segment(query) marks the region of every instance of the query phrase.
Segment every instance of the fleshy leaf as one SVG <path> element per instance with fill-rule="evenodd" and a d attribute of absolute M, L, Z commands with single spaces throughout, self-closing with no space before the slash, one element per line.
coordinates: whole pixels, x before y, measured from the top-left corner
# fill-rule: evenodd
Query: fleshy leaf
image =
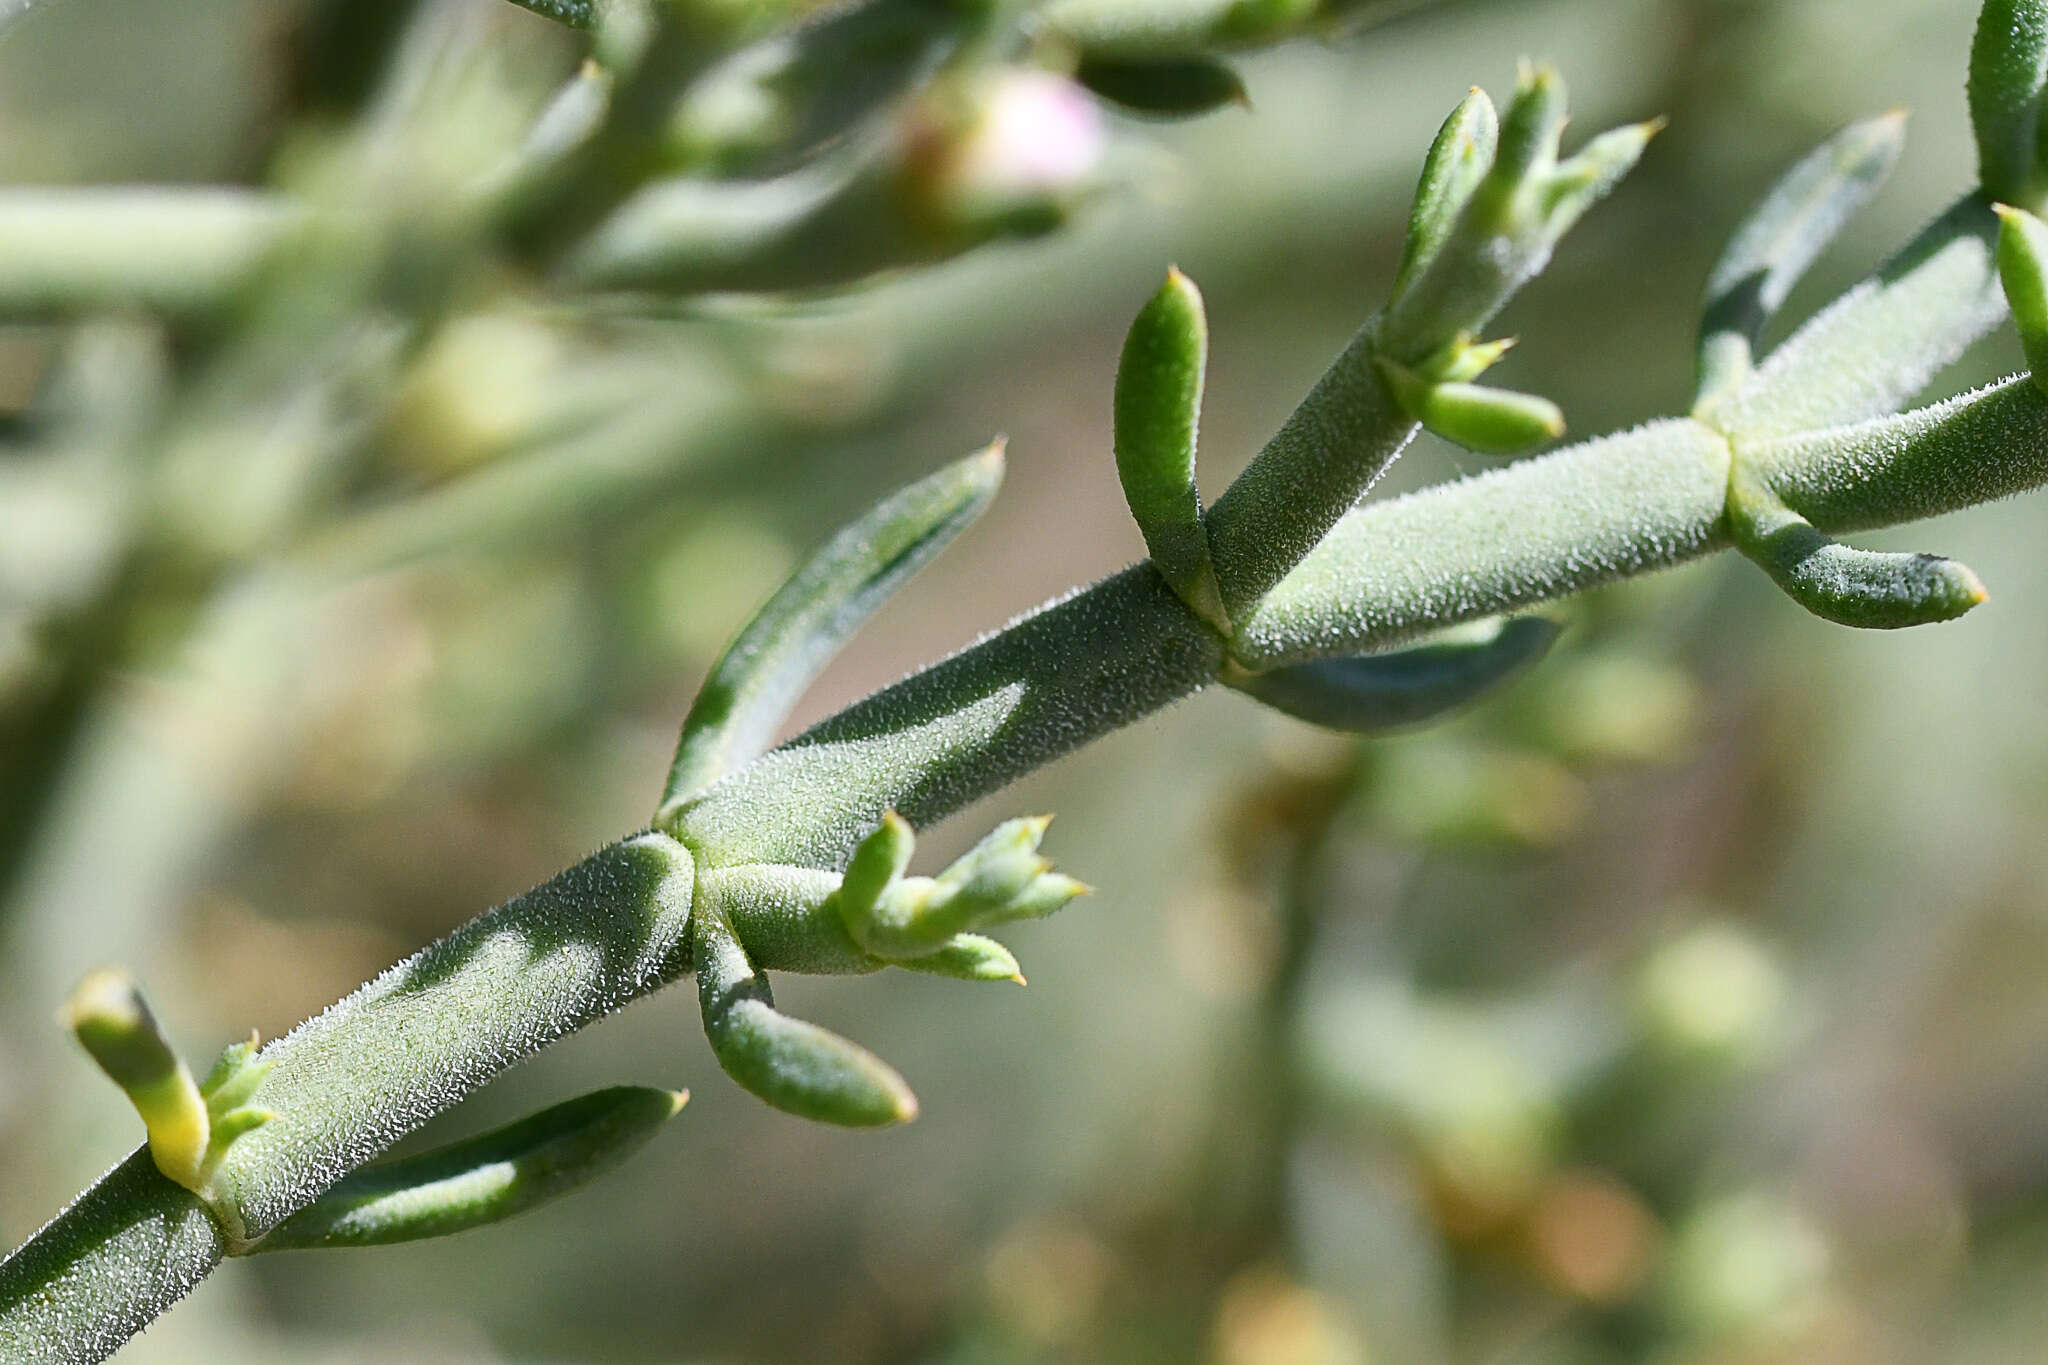
<path fill-rule="evenodd" d="M 1114 400 L 1114 451 L 1122 488 L 1156 568 L 1191 610 L 1217 628 L 1228 630 L 1208 551 L 1196 478 L 1196 453 L 1208 339 L 1202 298 L 1193 281 L 1174 268 L 1159 291 L 1142 307 L 1127 335 L 1117 371 Z"/>
<path fill-rule="evenodd" d="M 1892 629 L 1946 621 L 1960 616 L 1987 598 L 1982 584 L 1965 565 L 1936 555 L 1859 550 L 1837 543 L 1788 506 L 1763 481 L 1738 463 L 1731 481 L 1728 521 L 1736 546 L 1801 606 L 1828 621 L 1859 628 Z"/>
<path fill-rule="evenodd" d="M 250 1098 L 273 1064 L 260 1056 L 256 1038 L 252 1035 L 250 1040 L 232 1045 L 225 1049 L 199 1087 L 210 1113 L 218 1115 L 240 1107 Z"/>
<path fill-rule="evenodd" d="M 2048 224 L 2027 211 L 2000 204 L 1993 207 L 2001 218 L 1997 256 L 2002 286 L 2017 327 L 2034 382 L 2048 390 Z"/>
<path fill-rule="evenodd" d="M 382 1245 L 442 1236 L 509 1219 L 581 1186 L 624 1160 L 653 1136 L 683 1105 L 686 1094 L 642 1087 L 612 1087 L 573 1099 L 501 1128 L 412 1157 L 369 1166 L 346 1177 L 315 1202 L 280 1224 L 244 1253 Z"/>
<path fill-rule="evenodd" d="M 1391 362 L 1382 368 L 1390 388 L 1412 417 L 1433 433 L 1479 453 L 1513 455 L 1562 436 L 1565 426 L 1563 414 L 1553 402 L 1542 397 L 1460 381 L 1432 382 Z"/>
<path fill-rule="evenodd" d="M 899 1075 L 873 1054 L 832 1032 L 776 1012 L 766 977 L 754 967 L 723 912 L 707 900 L 692 912 L 691 939 L 705 1029 L 721 1066 L 735 1082 L 772 1106 L 804 1118 L 850 1127 L 889 1126 L 916 1117 L 917 1100 Z"/>
<path fill-rule="evenodd" d="M 993 497 L 1003 476 L 1001 441 L 893 495 L 833 537 L 767 603 L 726 650 L 702 688 L 684 724 L 656 822 L 666 822 L 681 803 L 726 772 L 765 750 L 791 705 L 848 638 L 899 587 L 977 517 Z"/>
<path fill-rule="evenodd" d="M 1710 275 L 1702 317 L 1696 409 L 1739 384 L 1752 368 L 1754 346 L 1791 289 L 1848 220 L 1877 192 L 1894 167 L 1904 142 L 1905 113 L 1898 111 L 1850 125 L 1807 155 L 1780 178 L 1731 239 Z"/>
<path fill-rule="evenodd" d="M 1522 617 L 1504 622 L 1490 640 L 1426 645 L 1391 653 L 1312 662 L 1274 669 L 1233 685 L 1239 690 L 1302 721 L 1351 733 L 1375 734 L 1428 723 L 1481 698 L 1539 660 L 1554 644 L 1562 628 L 1544 617 Z"/>

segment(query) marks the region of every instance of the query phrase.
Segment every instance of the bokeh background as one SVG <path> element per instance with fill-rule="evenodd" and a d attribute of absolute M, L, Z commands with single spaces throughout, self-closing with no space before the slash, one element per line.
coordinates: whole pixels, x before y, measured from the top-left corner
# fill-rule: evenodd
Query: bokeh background
<path fill-rule="evenodd" d="M 527 1218 L 439 1243 L 230 1263 L 126 1352 L 127 1360 L 1431 1363 L 2040 1361 L 2048 1344 L 2048 612 L 2048 503 L 2036 497 L 1869 539 L 1969 561 L 1993 598 L 1956 625 L 1862 634 L 1810 619 L 1732 557 L 1602 593 L 1571 608 L 1567 645 L 1516 687 L 1438 731 L 1358 746 L 1215 692 L 1107 739 L 930 834 L 920 852 L 939 860 L 1009 813 L 1057 811 L 1047 849 L 1099 894 L 1012 936 L 1030 988 L 976 987 L 912 975 L 778 983 L 785 1002 L 895 1061 L 925 1103 L 908 1129 L 850 1135 L 770 1112 L 719 1075 L 686 989 L 647 1000 L 507 1076 L 427 1134 L 458 1135 L 606 1083 L 689 1086 L 689 1109 L 624 1169 Z M 1142 552 L 1109 461 L 1109 389 L 1123 326 L 1172 261 L 1202 284 L 1213 328 L 1202 471 L 1216 490 L 1276 426 L 1388 286 L 1421 152 L 1468 84 L 1507 93 L 1520 55 L 1554 59 L 1573 87 L 1577 133 L 1662 113 L 1672 126 L 1501 323 L 1522 338 L 1501 381 L 1555 397 L 1582 436 L 1684 409 L 1697 296 L 1720 242 L 1776 171 L 1844 121 L 1907 105 L 1912 139 L 1892 184 L 1794 297 L 1792 315 L 1832 296 L 1971 183 L 1962 81 L 1975 7 L 1954 0 L 1474 0 L 1428 6 L 1336 43 L 1294 42 L 1240 59 L 1251 102 L 1183 123 L 1112 121 L 1119 183 L 1051 234 L 801 301 L 591 311 L 506 266 L 466 287 L 391 383 L 366 381 L 303 336 L 380 345 L 345 265 L 307 264 L 315 299 L 198 323 L 121 310 L 0 327 L 0 1204 L 0 1242 L 16 1243 L 136 1140 L 133 1117 L 51 1018 L 77 975 L 105 959 L 135 968 L 189 1056 L 292 1025 L 394 959 L 646 819 L 690 692 L 724 641 L 810 544 L 889 488 L 1007 432 L 1010 480 L 994 511 L 856 640 L 791 720 L 793 729 Z M 0 178 L 13 185 L 189 181 L 351 194 L 339 145 L 376 119 L 375 80 L 433 33 L 527 82 L 574 66 L 570 35 L 493 0 L 61 0 L 0 37 Z M 441 155 L 507 104 L 488 88 L 442 101 Z M 1482 462 L 1423 438 L 1389 488 L 1457 476 Z M 2001 334 L 1942 380 L 1950 392 L 2018 364 Z"/>

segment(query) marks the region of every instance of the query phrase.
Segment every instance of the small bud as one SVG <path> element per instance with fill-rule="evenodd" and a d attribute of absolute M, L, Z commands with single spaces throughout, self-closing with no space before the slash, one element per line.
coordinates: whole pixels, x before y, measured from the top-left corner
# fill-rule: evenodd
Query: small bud
<path fill-rule="evenodd" d="M 1128 113 L 1155 118 L 1178 119 L 1201 115 L 1230 104 L 1250 106 L 1242 80 L 1228 64 L 1209 56 L 1195 55 L 1175 58 L 1131 59 L 1106 56 L 1084 56 L 1076 70 L 1075 79 L 1092 93 Z"/>
<path fill-rule="evenodd" d="M 591 1181 L 645 1144 L 687 1102 L 687 1093 L 637 1087 L 615 1087 L 578 1097 L 499 1129 L 418 1155 L 365 1167 L 344 1178 L 317 1201 L 276 1226 L 244 1254 L 289 1250 L 373 1246 L 437 1237 L 506 1220 Z"/>
<path fill-rule="evenodd" d="M 1473 87 L 1440 129 L 1426 159 L 1413 202 L 1403 256 L 1392 292 L 1397 298 L 1411 278 L 1432 260 L 1492 164 L 1499 139 L 1499 117 L 1492 102 L 1483 90 Z"/>
<path fill-rule="evenodd" d="M 143 1119 L 153 1161 L 166 1177 L 191 1190 L 204 1183 L 210 1128 L 207 1107 L 189 1071 L 171 1047 L 131 975 L 118 968 L 103 968 L 88 975 L 71 994 L 63 1010 L 66 1023 L 103 1071 L 122 1089 Z"/>
<path fill-rule="evenodd" d="M 1433 382 L 1394 362 L 1383 362 L 1380 368 L 1391 392 L 1411 417 L 1438 435 L 1480 453 L 1512 455 L 1561 436 L 1565 427 L 1564 416 L 1555 404 L 1541 397 L 1464 382 Z"/>
<path fill-rule="evenodd" d="M 2035 384 L 2048 391 L 2048 225 L 2030 212 L 1999 203 L 1993 207 L 2000 217 L 1997 258 L 2000 276 Z"/>
<path fill-rule="evenodd" d="M 1081 883 L 1050 870 L 1050 864 L 1036 852 L 1051 817 L 1038 815 L 1004 822 L 935 878 L 902 878 L 888 882 L 880 895 L 868 900 L 875 877 L 867 876 L 835 893 L 836 907 L 850 937 L 866 952 L 885 961 L 904 963 L 941 951 L 959 935 L 981 927 L 1051 914 L 1088 889 Z M 878 837 L 872 834 L 860 848 L 867 849 Z"/>
<path fill-rule="evenodd" d="M 1193 282 L 1175 268 L 1134 320 L 1121 353 L 1114 390 L 1114 450 L 1120 481 L 1156 569 L 1191 610 L 1218 630 L 1227 629 L 1202 520 L 1195 465 L 1208 339 L 1202 297 Z"/>
<path fill-rule="evenodd" d="M 1539 396 L 1465 383 L 1446 383 L 1431 386 L 1417 416 L 1429 431 L 1481 454 L 1518 454 L 1561 437 L 1566 427 L 1564 416 L 1555 403 Z"/>
<path fill-rule="evenodd" d="M 907 182 L 914 212 L 934 235 L 946 241 L 973 241 L 1004 233 L 1036 234 L 1057 226 L 1099 185 L 1106 135 L 1094 102 L 1080 86 L 1051 72 L 1001 67 L 934 90 L 910 111 L 907 133 Z"/>
<path fill-rule="evenodd" d="M 1451 344 L 1416 369 L 1417 373 L 1438 382 L 1470 382 L 1497 363 L 1517 342 L 1511 337 L 1482 343 L 1473 341 L 1461 333 Z"/>
<path fill-rule="evenodd" d="M 1235 685 L 1240 691 L 1300 720 L 1349 733 L 1381 733 L 1429 723 L 1490 693 L 1542 658 L 1559 637 L 1562 628 L 1542 617 L 1526 617 L 1504 622 L 1490 638 L 1478 641 L 1427 645 L 1386 654 L 1314 662 L 1268 671 Z"/>

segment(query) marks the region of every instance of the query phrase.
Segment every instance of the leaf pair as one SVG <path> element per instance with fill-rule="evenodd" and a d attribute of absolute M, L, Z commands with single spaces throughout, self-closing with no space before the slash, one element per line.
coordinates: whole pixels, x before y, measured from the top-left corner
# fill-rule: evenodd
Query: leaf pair
<path fill-rule="evenodd" d="M 1957 206 L 1876 282 L 1858 288 L 1811 321 L 1759 366 L 1755 344 L 1792 287 L 1854 212 L 1874 194 L 1899 156 L 1904 118 L 1895 113 L 1849 126 L 1787 172 L 1738 231 L 1710 277 L 1700 339 L 1697 417 L 1725 432 L 1732 450 L 1726 524 L 1732 540 L 1798 603 L 1827 620 L 1867 628 L 1896 628 L 1954 619 L 1986 599 L 1982 584 L 1967 567 L 1935 555 L 1864 551 L 1836 543 L 1793 507 L 1773 479 L 1787 449 L 1832 448 L 1844 460 L 1865 447 L 1929 441 L 1946 445 L 1958 468 L 1979 457 L 1964 435 L 1976 418 L 1977 396 L 1924 414 L 1884 416 L 1974 336 L 2002 281 L 2038 384 L 2048 347 L 2048 230 L 2028 213 L 1997 204 L 1995 221 L 1975 199 Z M 1858 364 L 1864 346 L 1886 353 L 1882 369 Z M 2003 177 L 1996 148 L 1985 144 L 1986 175 Z M 1995 276 L 1987 236 L 1996 220 Z M 1947 294 L 1945 306 L 1930 308 L 1922 300 Z"/>

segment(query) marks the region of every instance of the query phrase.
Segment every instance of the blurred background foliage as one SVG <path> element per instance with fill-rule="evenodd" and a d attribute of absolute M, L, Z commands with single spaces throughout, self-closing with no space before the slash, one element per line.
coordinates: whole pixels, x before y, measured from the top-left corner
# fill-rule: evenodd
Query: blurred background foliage
<path fill-rule="evenodd" d="M 1842 122 L 1905 103 L 1915 116 L 1900 175 L 1799 298 L 1824 300 L 1969 185 L 1973 170 L 1960 87 L 1974 7 L 1951 0 L 1478 0 L 1417 6 L 1357 35 L 1233 56 L 1250 101 L 1176 124 L 1097 114 L 1069 86 L 1033 85 L 1021 126 L 1089 193 L 1033 217 L 963 203 L 956 74 L 926 54 L 850 93 L 914 173 L 882 180 L 801 103 L 763 122 L 746 26 L 777 6 L 733 6 L 700 34 L 698 95 L 664 134 L 698 189 L 870 175 L 837 229 L 766 258 L 709 250 L 598 300 L 575 289 L 572 238 L 625 195 L 638 164 L 580 165 L 575 194 L 478 233 L 467 186 L 577 64 L 577 35 L 492 0 L 64 0 L 0 37 L 0 181 L 260 185 L 342 212 L 268 257 L 201 223 L 190 260 L 130 297 L 105 294 L 141 245 L 174 263 L 183 238 L 151 221 L 106 240 L 0 202 L 0 257 L 104 250 L 65 297 L 37 299 L 1 264 L 0 412 L 0 1240 L 12 1245 L 136 1140 L 131 1116 L 49 1018 L 87 966 L 130 963 L 195 1058 L 253 1026 L 274 1035 L 423 941 L 644 820 L 688 696 L 719 646 L 809 544 L 890 487 L 1007 431 L 1011 482 L 993 515 L 854 644 L 796 718 L 805 724 L 1054 593 L 1137 557 L 1109 458 L 1109 384 L 1123 327 L 1172 261 L 1203 284 L 1213 327 L 1204 477 L 1215 490 L 1277 425 L 1388 285 L 1421 152 L 1469 83 L 1504 91 L 1522 54 L 1554 59 L 1573 84 L 1580 128 L 1670 114 L 1644 166 L 1511 310 L 1513 384 L 1556 397 L 1584 436 L 1683 407 L 1700 284 L 1725 234 L 1778 169 Z M 1506 695 L 1430 734 L 1357 746 L 1221 694 L 1203 696 L 1032 777 L 1000 807 L 1059 811 L 1048 849 L 1100 894 L 1014 940 L 1033 985 L 1006 993 L 909 975 L 784 985 L 796 1008 L 896 1058 L 926 1103 L 912 1128 L 863 1137 L 777 1115 L 721 1080 L 682 990 L 557 1046 L 430 1130 L 443 1138 L 615 1081 L 694 1086 L 675 1130 L 588 1192 L 504 1227 L 408 1248 L 231 1263 L 127 1352 L 131 1360 L 1425 1363 L 2038 1361 L 2048 1334 L 2048 735 L 2045 504 L 2034 498 L 1914 531 L 1981 569 L 1995 598 L 1958 625 L 1893 635 L 1822 626 L 1732 558 L 1606 592 L 1573 607 L 1567 645 Z M 797 298 L 712 297 L 707 285 L 840 284 L 878 261 L 917 268 Z M 1426 437 L 1396 474 L 1408 487 L 1481 466 Z M 1945 379 L 1954 390 L 2018 364 L 2001 335 Z M 925 841 L 934 867 L 988 822 L 974 813 Z M 984 234 L 1032 232 L 937 264 Z"/>

